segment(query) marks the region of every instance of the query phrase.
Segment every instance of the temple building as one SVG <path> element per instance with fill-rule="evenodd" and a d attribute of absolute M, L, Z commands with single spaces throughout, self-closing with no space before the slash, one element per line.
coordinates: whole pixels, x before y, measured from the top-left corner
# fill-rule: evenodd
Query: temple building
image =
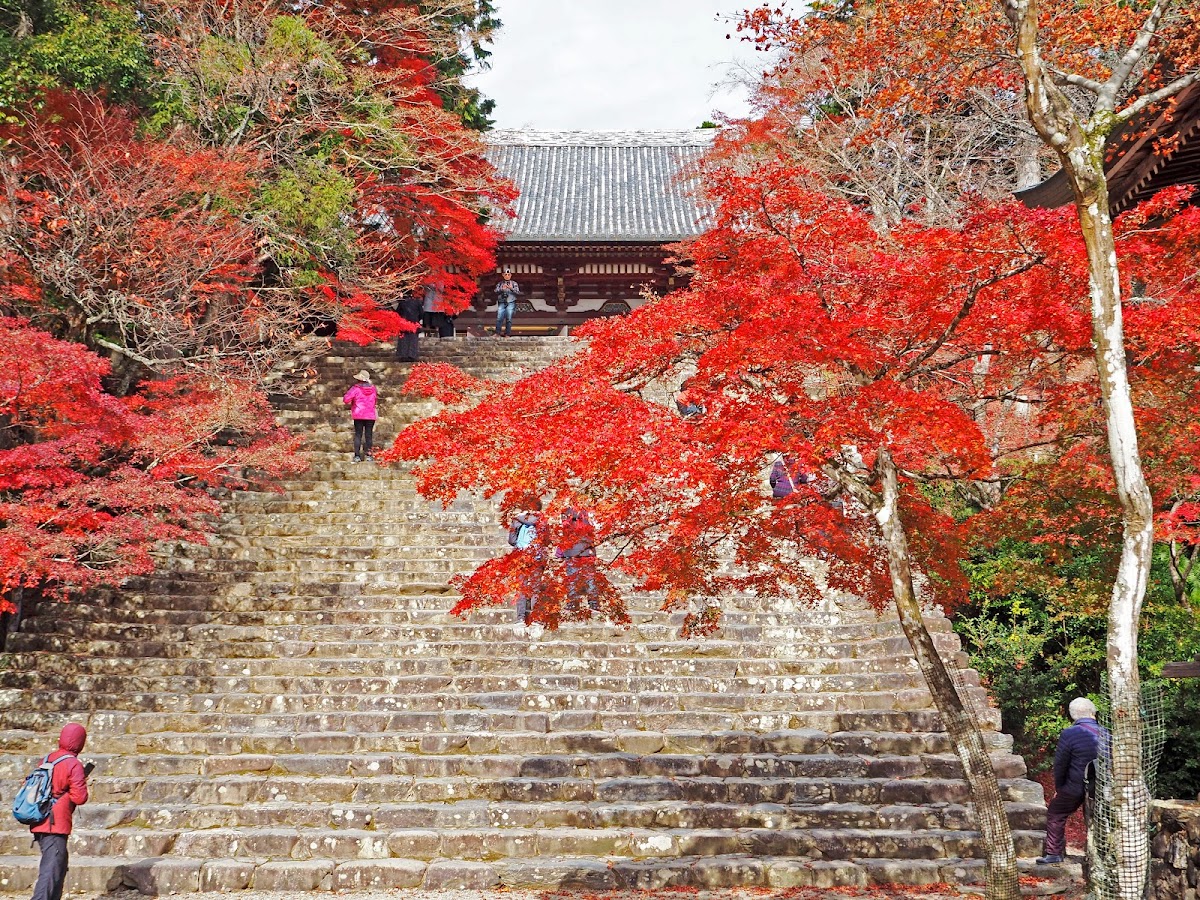
<path fill-rule="evenodd" d="M 669 246 L 703 232 L 710 214 L 694 195 L 688 170 L 711 144 L 713 129 L 684 132 L 576 132 L 494 131 L 488 135 L 490 161 L 521 191 L 511 217 L 496 222 L 508 236 L 498 251 L 498 272 L 480 279 L 480 293 L 473 308 L 458 316 L 458 326 L 478 331 L 494 326 L 496 302 L 494 290 L 501 269 L 510 268 L 522 291 L 513 324 L 516 333 L 547 333 L 580 324 L 590 318 L 623 314 L 643 303 L 644 290 L 665 293 L 682 285 Z"/>

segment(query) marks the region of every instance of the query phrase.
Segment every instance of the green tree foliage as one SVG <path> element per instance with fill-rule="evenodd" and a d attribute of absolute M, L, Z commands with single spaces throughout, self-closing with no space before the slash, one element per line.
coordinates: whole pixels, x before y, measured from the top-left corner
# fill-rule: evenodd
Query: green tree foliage
<path fill-rule="evenodd" d="M 151 84 L 153 65 L 143 41 L 135 5 L 131 0 L 0 0 L 0 116 L 11 119 L 16 108 L 54 87 L 104 92 L 111 101 L 122 102 L 143 97 Z"/>
<path fill-rule="evenodd" d="M 496 16 L 495 4 L 490 0 L 463 0 L 461 8 L 446 17 L 447 24 L 458 37 L 458 51 L 454 53 L 441 53 L 434 58 L 439 77 L 436 87 L 447 109 L 459 115 L 466 126 L 479 131 L 489 130 L 495 122 L 490 118 L 495 106 L 495 101 L 482 95 L 480 91 L 463 83 L 462 78 L 474 68 L 487 68 L 492 54 L 487 46 L 502 23 Z M 441 6 L 436 2 L 421 3 L 421 10 L 426 11 Z"/>
<path fill-rule="evenodd" d="M 459 81 L 434 65 L 482 42 L 489 10 L 470 0 L 378 0 L 313 4 L 233 0 L 0 0 L 12 31 L 11 126 L 5 134 L 17 163 L 5 176 L 20 213 L 0 227 L 0 250 L 25 286 L 20 292 L 0 287 L 0 310 L 50 323 L 53 331 L 114 355 L 113 370 L 131 386 L 148 370 L 171 375 L 178 367 L 232 369 L 266 385 L 333 334 L 362 343 L 390 337 L 404 326 L 392 310 L 396 297 L 436 279 L 444 285 L 444 312 L 459 312 L 477 292 L 477 274 L 493 269 L 497 233 L 487 226 L 486 211 L 503 206 L 513 195 L 484 157 L 482 140 L 445 103 L 442 91 Z M 137 291 L 132 290 L 129 264 L 113 263 L 114 232 L 135 243 L 147 229 L 126 214 L 135 208 L 147 222 L 175 216 L 190 234 L 202 223 L 229 216 L 244 238 L 218 246 L 214 259 L 238 258 L 237 290 L 192 305 L 190 290 L 162 289 L 163 268 L 137 265 Z M 210 169 L 242 172 L 237 202 L 209 192 L 177 209 L 171 197 L 147 204 L 174 175 L 164 171 L 151 178 L 144 164 L 170 150 L 172 161 L 204 157 Z M 143 298 L 165 296 L 174 315 Z M 48 66 L 57 59 L 65 75 L 57 80 Z M 39 226 L 33 205 L 54 228 Z M 120 67 L 124 58 L 154 65 Z M 104 160 L 104 167 L 80 165 L 85 160 Z"/>
<path fill-rule="evenodd" d="M 1106 658 L 1106 583 L 1111 578 L 1112 556 L 1093 544 L 1068 555 L 1018 540 L 1002 540 L 993 546 L 976 549 L 968 568 L 972 588 L 969 604 L 955 614 L 955 628 L 1002 711 L 1005 725 L 1034 769 L 1048 768 L 1059 732 L 1069 724 L 1065 708 L 1073 697 L 1098 694 Z M 1159 677 L 1166 662 L 1190 659 L 1200 652 L 1200 619 L 1193 604 L 1200 598 L 1200 585 L 1194 583 L 1183 604 L 1176 599 L 1169 576 L 1165 548 L 1158 549 L 1141 629 L 1142 671 L 1147 678 Z M 1200 718 L 1200 683 L 1180 680 L 1166 682 L 1165 723 L 1168 737 L 1159 769 L 1159 796 L 1189 798 L 1200 794 L 1200 735 L 1194 725 Z"/>
<path fill-rule="evenodd" d="M 47 381 L 55 408 L 43 403 L 19 421 L 15 403 L 27 401 L 29 380 L 9 379 L 17 394 L 0 411 L 12 484 L 0 486 L 0 594 L 15 587 L 59 595 L 150 570 L 154 540 L 195 535 L 211 526 L 212 502 L 203 487 L 224 482 L 177 468 L 188 453 L 228 474 L 249 470 L 275 475 L 295 469 L 291 438 L 271 424 L 265 391 L 286 391 L 333 336 L 365 344 L 412 328 L 392 310 L 397 296 L 435 280 L 445 286 L 442 311 L 459 312 L 475 294 L 479 274 L 494 269 L 498 233 L 487 225 L 486 211 L 505 207 L 514 194 L 484 157 L 482 140 L 445 98 L 482 109 L 478 94 L 455 95 L 457 78 L 495 25 L 487 0 L 66 0 L 0 0 L 0 319 L 0 336 L 17 362 L 29 345 L 44 349 L 34 362 L 54 373 L 58 359 L 77 359 L 74 369 Z M 120 500 L 132 514 L 98 519 L 93 507 L 114 507 Z M 66 390 L 87 378 L 86 405 Z M 80 417 L 81 404 L 95 410 L 95 429 Z M 72 450 L 54 442 L 53 428 L 61 428 Z M 133 460 L 111 478 L 106 465 Z M 135 481 L 147 487 L 135 497 L 124 488 Z M 231 435 L 250 436 L 230 450 Z M 39 465 L 50 474 L 30 482 Z M 238 427 L 251 409 L 258 418 Z"/>

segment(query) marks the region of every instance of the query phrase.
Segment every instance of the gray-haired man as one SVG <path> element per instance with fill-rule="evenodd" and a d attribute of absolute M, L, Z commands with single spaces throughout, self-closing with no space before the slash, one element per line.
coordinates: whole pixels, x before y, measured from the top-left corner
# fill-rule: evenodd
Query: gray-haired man
<path fill-rule="evenodd" d="M 1055 864 L 1064 862 L 1066 848 L 1065 829 L 1068 818 L 1083 805 L 1085 798 L 1088 767 L 1108 745 L 1109 733 L 1096 722 L 1097 709 L 1091 700 L 1081 697 L 1071 701 L 1068 712 L 1074 724 L 1061 733 L 1055 754 L 1054 765 L 1055 797 L 1048 803 L 1044 855 L 1036 861 L 1040 864 Z"/>

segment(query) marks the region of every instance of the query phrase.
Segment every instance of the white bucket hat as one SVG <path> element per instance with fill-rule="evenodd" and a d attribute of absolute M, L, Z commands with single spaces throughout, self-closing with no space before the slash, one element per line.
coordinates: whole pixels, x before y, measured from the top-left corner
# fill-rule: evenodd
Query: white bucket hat
<path fill-rule="evenodd" d="M 354 376 L 354 380 L 363 382 L 370 383 L 371 379 L 370 374 L 366 369 L 362 369 Z"/>

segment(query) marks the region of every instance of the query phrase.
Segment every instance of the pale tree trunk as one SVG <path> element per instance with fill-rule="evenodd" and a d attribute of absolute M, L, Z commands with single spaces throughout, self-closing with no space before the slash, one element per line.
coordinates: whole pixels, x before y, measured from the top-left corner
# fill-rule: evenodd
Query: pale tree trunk
<path fill-rule="evenodd" d="M 1122 511 L 1123 531 L 1120 558 L 1109 606 L 1107 660 L 1112 719 L 1112 802 L 1118 895 L 1123 900 L 1142 900 L 1149 869 L 1149 790 L 1143 771 L 1141 697 L 1138 663 L 1138 627 L 1153 554 L 1153 502 L 1142 468 L 1124 346 L 1120 279 L 1104 164 L 1107 139 L 1112 130 L 1155 101 L 1172 95 L 1196 79 L 1193 72 L 1115 112 L 1117 97 L 1145 54 L 1172 0 L 1156 0 L 1134 42 L 1116 61 L 1108 81 L 1101 83 L 1077 76 L 1058 76 L 1095 96 L 1095 108 L 1084 118 L 1079 115 L 1043 65 L 1038 38 L 1037 0 L 1008 0 L 1007 12 L 1014 28 L 1018 60 L 1025 78 L 1027 111 L 1040 138 L 1058 154 L 1072 188 L 1088 259 L 1093 340 L 1111 462 Z"/>
<path fill-rule="evenodd" d="M 962 767 L 969 787 L 986 853 L 986 900 L 1018 900 L 1021 896 L 1018 880 L 1017 856 L 997 776 L 977 721 L 968 709 L 924 621 L 914 586 L 906 533 L 899 517 L 899 481 L 895 463 L 886 449 L 880 449 L 876 469 L 881 485 L 881 493 L 876 494 L 856 479 L 843 477 L 838 479 L 872 514 L 878 524 L 887 553 L 893 596 L 902 626 Z"/>
<path fill-rule="evenodd" d="M 1140 617 L 1153 557 L 1153 502 L 1142 469 L 1124 347 L 1119 273 L 1103 165 L 1103 141 L 1092 154 L 1078 153 L 1079 160 L 1091 159 L 1068 170 L 1076 195 L 1080 221 L 1088 255 L 1095 356 L 1102 394 L 1110 456 L 1122 510 L 1123 528 L 1120 561 L 1110 601 L 1108 621 L 1107 667 L 1111 700 L 1112 761 L 1112 799 L 1118 887 L 1121 900 L 1142 900 L 1149 867 L 1149 792 L 1143 768 L 1142 749 L 1143 731 L 1138 653 L 1138 637 Z"/>

